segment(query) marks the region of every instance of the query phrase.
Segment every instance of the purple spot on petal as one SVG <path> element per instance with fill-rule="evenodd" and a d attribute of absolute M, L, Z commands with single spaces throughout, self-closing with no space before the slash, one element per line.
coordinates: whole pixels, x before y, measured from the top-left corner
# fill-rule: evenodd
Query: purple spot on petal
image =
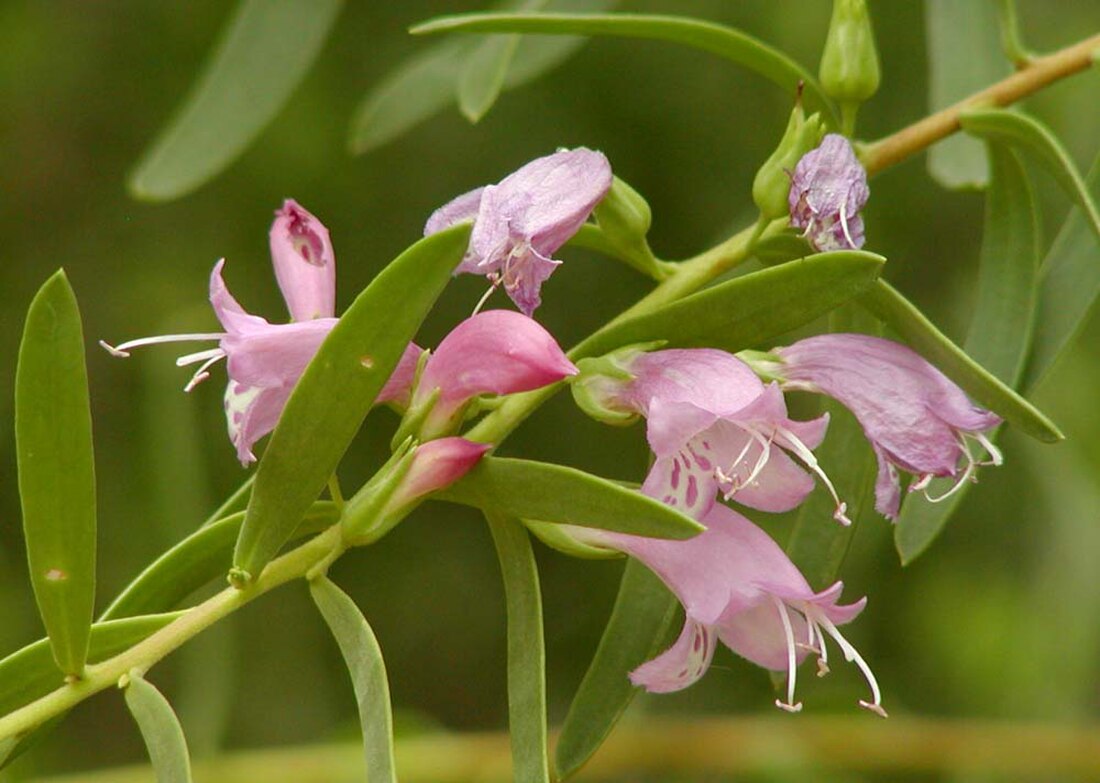
<path fill-rule="evenodd" d="M 671 474 L 670 482 L 673 489 L 678 489 L 679 487 L 681 470 L 681 466 L 678 458 L 673 458 L 673 466 Z"/>
<path fill-rule="evenodd" d="M 693 641 L 693 652 L 698 653 L 700 652 L 703 644 L 703 639 L 701 634 L 696 634 Z"/>
<path fill-rule="evenodd" d="M 239 425 L 243 420 L 243 412 L 239 411 L 234 411 L 233 416 L 233 425 Z"/>
<path fill-rule="evenodd" d="M 689 476 L 686 497 L 687 506 L 690 507 L 694 506 L 699 496 L 697 483 L 695 475 Z"/>

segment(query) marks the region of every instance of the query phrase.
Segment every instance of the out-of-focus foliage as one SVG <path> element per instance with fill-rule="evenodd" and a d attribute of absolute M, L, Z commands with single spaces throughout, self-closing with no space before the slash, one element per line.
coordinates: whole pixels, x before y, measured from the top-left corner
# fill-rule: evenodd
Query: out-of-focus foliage
<path fill-rule="evenodd" d="M 3 178 L 0 200 L 5 262 L 0 268 L 0 579 L 0 654 L 42 636 L 27 578 L 15 485 L 11 390 L 21 323 L 34 290 L 61 263 L 79 297 L 88 341 L 213 327 L 213 315 L 203 306 L 209 269 L 220 256 L 230 258 L 230 285 L 250 311 L 276 312 L 280 298 L 270 276 L 266 233 L 273 209 L 293 195 L 330 228 L 340 268 L 340 311 L 384 265 L 417 238 L 429 213 L 448 199 L 561 145 L 597 147 L 654 208 L 649 241 L 661 258 L 686 257 L 710 245 L 751 210 L 750 183 L 787 122 L 789 96 L 711 56 L 655 42 L 598 38 L 548 76 L 504 95 L 476 127 L 449 111 L 370 154 L 349 158 L 346 147 L 350 111 L 401 60 L 433 44 L 406 36 L 405 27 L 437 13 L 472 9 L 459 2 L 349 4 L 307 79 L 246 154 L 204 189 L 165 206 L 136 203 L 125 192 L 125 175 L 186 93 L 231 10 L 222 2 L 81 4 L 80 8 L 18 0 L 0 5 Z M 1096 721 L 1100 706 L 1100 646 L 1095 601 L 1100 585 L 1090 554 L 1099 527 L 1100 423 L 1093 390 L 1100 386 L 1100 325 L 1094 317 L 1035 400 L 1068 437 L 1062 446 L 1037 447 L 1009 429 L 1003 439 L 1008 465 L 982 474 L 954 521 L 925 557 L 902 571 L 884 519 L 860 525 L 841 573 L 853 596 L 869 592 L 871 604 L 852 636 L 875 666 L 894 713 Z M 491 539 L 478 513 L 431 503 L 375 546 L 350 552 L 331 574 L 364 611 L 386 656 L 399 737 L 428 728 L 482 729 L 506 726 L 504 600 Z M 172 348 L 153 348 L 124 362 L 89 348 L 89 372 L 100 494 L 97 611 L 158 554 L 186 535 L 244 477 L 224 433 L 220 380 L 183 394 L 187 371 L 172 376 Z M 199 642 L 157 667 L 155 682 L 176 705 L 195 754 L 217 748 L 320 741 L 356 735 L 356 705 L 337 651 L 301 585 L 282 589 L 228 620 L 236 653 L 200 655 Z M 940 190 L 920 164 L 908 163 L 871 181 L 866 248 L 889 258 L 884 275 L 958 343 L 973 307 L 983 208 L 980 195 Z M 546 625 L 550 722 L 560 723 L 610 612 L 623 561 L 573 561 L 536 544 Z M 637 481 L 647 466 L 643 430 L 602 428 L 560 395 L 523 426 L 501 451 Z M 882 60 L 882 88 L 860 111 L 859 136 L 877 138 L 926 112 L 924 17 L 919 3 L 871 3 Z M 647 291 L 647 281 L 623 265 L 568 248 L 567 265 L 546 285 L 540 319 L 565 344 L 574 343 Z M 91 699 L 7 774 L 14 780 L 34 773 L 139 760 L 144 752 L 120 697 Z M 741 27 L 815 69 L 829 17 L 829 3 L 644 0 L 623 5 L 631 11 L 693 15 Z M 647 710 L 761 713 L 774 697 L 761 671 L 723 651 L 701 686 L 670 696 L 635 700 Z M 1097 153 L 1094 111 L 1100 76 L 1095 70 L 1058 85 L 1027 103 L 1062 139 L 1081 169 Z M 1051 49 L 1100 28 L 1095 2 L 1020 2 L 1021 24 L 1030 48 Z M 371 413 L 341 470 L 354 486 L 387 456 L 393 413 Z M 470 277 L 452 282 L 422 331 L 423 344 L 435 344 L 481 295 L 484 282 Z M 840 670 L 803 691 L 807 711 L 849 711 L 853 673 Z M 1062 193 L 1040 174 L 1035 180 L 1049 240 L 1069 206 Z M 188 491 L 169 503 L 164 466 Z M 786 521 L 768 519 L 769 530 L 784 539 Z"/>

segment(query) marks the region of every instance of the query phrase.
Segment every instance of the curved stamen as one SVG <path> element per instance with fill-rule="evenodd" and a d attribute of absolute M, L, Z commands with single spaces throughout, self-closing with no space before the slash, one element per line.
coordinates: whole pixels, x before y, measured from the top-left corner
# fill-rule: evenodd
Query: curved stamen
<path fill-rule="evenodd" d="M 494 273 L 487 276 L 491 283 L 490 287 L 488 289 L 482 296 L 477 303 L 470 317 L 472 317 L 478 314 L 489 298 L 497 288 L 500 282 L 500 276 Z"/>
<path fill-rule="evenodd" d="M 776 433 L 782 435 L 802 462 L 823 482 L 834 499 L 836 506 L 833 517 L 836 521 L 845 526 L 849 526 L 853 523 L 846 515 L 847 504 L 841 501 L 831 481 L 818 462 L 811 450 L 791 431 L 783 427 L 776 427 Z"/>
<path fill-rule="evenodd" d="M 173 342 L 210 340 L 220 340 L 225 337 L 225 333 L 194 333 L 190 334 L 166 335 L 135 339 L 113 346 L 102 340 L 98 344 L 113 355 L 122 358 L 129 357 L 129 349 L 147 345 Z"/>
<path fill-rule="evenodd" d="M 175 362 L 176 366 L 181 367 L 201 361 L 204 361 L 213 358 L 221 358 L 227 354 L 220 348 L 214 348 L 178 357 Z"/>
<path fill-rule="evenodd" d="M 849 248 L 854 249 L 857 247 L 849 231 L 847 218 L 846 199 L 841 204 L 839 213 L 839 217 L 843 232 L 845 238 L 849 244 Z"/>
<path fill-rule="evenodd" d="M 797 660 L 792 625 L 786 605 L 775 596 L 771 597 L 777 608 L 784 630 L 787 646 L 788 672 L 787 695 L 787 702 L 785 703 L 777 699 L 776 706 L 784 710 L 792 713 L 801 711 L 803 704 L 794 702 Z"/>
<path fill-rule="evenodd" d="M 990 461 L 978 463 L 984 465 L 999 466 L 1003 464 L 1003 454 L 984 433 L 975 433 L 971 435 L 985 450 L 990 457 Z"/>
<path fill-rule="evenodd" d="M 814 607 L 810 607 L 809 611 L 813 616 L 813 620 L 819 623 L 837 643 L 841 649 L 846 660 L 855 663 L 862 673 L 872 692 L 873 702 L 859 701 L 859 705 L 885 718 L 887 714 L 881 704 L 881 693 L 876 679 L 869 666 L 851 643 L 847 641 L 827 616 L 822 612 Z M 811 614 L 806 614 L 808 620 Z"/>
<path fill-rule="evenodd" d="M 227 355 L 219 350 L 217 354 L 211 355 L 209 359 L 200 366 L 189 381 L 184 388 L 184 392 L 189 392 L 200 383 L 210 377 L 208 369 Z"/>

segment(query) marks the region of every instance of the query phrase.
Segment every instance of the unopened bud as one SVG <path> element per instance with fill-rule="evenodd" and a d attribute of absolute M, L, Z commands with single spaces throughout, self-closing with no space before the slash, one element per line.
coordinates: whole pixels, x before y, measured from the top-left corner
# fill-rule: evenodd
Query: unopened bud
<path fill-rule="evenodd" d="M 598 421 L 615 426 L 626 426 L 633 423 L 640 415 L 624 398 L 624 391 L 634 379 L 631 367 L 635 358 L 645 352 L 662 346 L 663 342 L 627 346 L 604 356 L 582 359 L 577 364 L 579 373 L 570 383 L 575 403 L 587 414 Z"/>
<path fill-rule="evenodd" d="M 843 104 L 859 104 L 869 99 L 877 90 L 880 80 L 880 70 L 873 30 L 865 0 L 834 0 L 832 17 L 820 65 L 819 76 L 824 92 Z"/>
<path fill-rule="evenodd" d="M 631 186 L 616 176 L 608 192 L 594 209 L 594 214 L 599 225 L 608 239 L 616 243 L 632 244 L 645 237 L 651 225 L 652 219 L 651 209 L 645 199 Z"/>
<path fill-rule="evenodd" d="M 792 112 L 786 129 L 776 149 L 760 169 L 754 179 L 752 193 L 754 201 L 765 219 L 772 220 L 788 215 L 788 198 L 792 172 L 800 159 L 819 144 L 823 131 L 820 115 L 815 113 L 806 119 L 799 99 Z"/>

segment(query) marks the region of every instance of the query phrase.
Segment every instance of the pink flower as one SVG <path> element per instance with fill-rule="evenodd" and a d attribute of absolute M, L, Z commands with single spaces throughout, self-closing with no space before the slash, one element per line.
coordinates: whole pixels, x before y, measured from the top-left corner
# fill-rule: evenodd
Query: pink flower
<path fill-rule="evenodd" d="M 849 605 L 837 604 L 844 585 L 841 581 L 816 594 L 779 546 L 763 531 L 728 507 L 715 503 L 702 519 L 708 530 L 690 539 L 679 541 L 648 538 L 595 529 L 570 527 L 569 531 L 583 542 L 612 548 L 635 557 L 658 575 L 683 604 L 687 620 L 678 639 L 667 651 L 631 672 L 631 682 L 657 694 L 680 690 L 692 684 L 706 672 L 719 640 L 739 655 L 769 670 L 788 672 L 787 701 L 775 701 L 778 707 L 795 713 L 803 706 L 794 700 L 797 664 L 812 653 L 818 657 L 819 677 L 828 672 L 827 637 L 837 644 L 846 660 L 855 662 L 870 686 L 872 699 L 859 704 L 885 717 L 878 683 L 865 661 L 837 628 L 853 620 L 867 603 L 865 597 Z"/>
<path fill-rule="evenodd" d="M 197 340 L 218 340 L 218 347 L 179 357 L 177 366 L 202 363 L 184 389 L 188 392 L 209 376 L 209 367 L 226 358 L 229 380 L 224 397 L 229 435 L 243 466 L 256 460 L 252 450 L 254 443 L 273 429 L 299 377 L 337 320 L 334 316 L 335 284 L 335 260 L 327 229 L 314 216 L 290 199 L 277 212 L 270 234 L 271 253 L 277 280 L 294 322 L 277 325 L 244 310 L 227 289 L 222 278 L 223 259 L 216 264 L 210 276 L 209 298 L 224 331 L 216 333 L 166 335 L 128 341 L 116 347 L 100 342 L 112 354 L 125 357 L 131 348 L 158 343 Z M 419 350 L 410 345 L 392 381 L 385 386 L 377 401 L 398 400 L 401 394 L 401 378 L 412 376 Z"/>
<path fill-rule="evenodd" d="M 864 243 L 864 230 L 862 218 L 858 214 L 869 197 L 866 173 L 846 138 L 837 134 L 827 134 L 818 148 L 804 155 L 797 164 L 793 173 L 788 198 L 791 226 L 805 230 L 804 234 L 816 250 L 823 251 L 861 248 Z"/>
<path fill-rule="evenodd" d="M 455 431 L 462 421 L 466 407 L 472 398 L 484 394 L 509 394 L 537 389 L 577 373 L 577 369 L 567 358 L 552 336 L 534 320 L 515 311 L 493 310 L 474 315 L 456 326 L 442 341 L 426 362 L 410 406 L 433 405 L 421 429 L 421 440 Z"/>
<path fill-rule="evenodd" d="M 621 363 L 622 376 L 590 374 L 588 369 L 601 366 L 582 359 L 580 387 L 588 384 L 605 409 L 635 412 L 647 418 L 647 436 L 656 460 L 642 488 L 648 494 L 699 519 L 711 510 L 717 492 L 753 508 L 771 512 L 787 511 L 799 505 L 813 487 L 813 479 L 788 455 L 788 451 L 835 492 L 811 451 L 824 439 L 828 416 L 805 422 L 788 419 L 784 398 L 776 384 L 765 385 L 743 361 L 723 351 L 708 349 L 682 349 L 634 353 Z M 844 506 L 837 498 L 836 520 L 848 525 Z"/>
<path fill-rule="evenodd" d="M 551 258 L 557 249 L 574 235 L 611 186 L 612 178 L 609 162 L 602 153 L 582 148 L 563 150 L 530 162 L 497 184 L 476 189 L 458 197 L 434 212 L 427 222 L 423 233 L 429 235 L 460 222 L 474 220 L 468 251 L 456 272 L 487 275 L 494 287 L 501 284 L 523 314 L 530 316 L 539 305 L 541 285 L 561 262 Z"/>
<path fill-rule="evenodd" d="M 998 416 L 973 404 L 956 384 L 911 349 L 895 342 L 861 334 L 829 334 L 812 337 L 772 352 L 782 360 L 777 372 L 784 379 L 783 388 L 813 391 L 831 396 L 851 410 L 861 424 L 878 458 L 879 469 L 876 487 L 876 510 L 893 520 L 897 516 L 900 499 L 898 468 L 918 476 L 910 491 L 924 489 L 933 476 L 959 476 L 956 486 L 935 501 L 944 499 L 975 475 L 976 466 L 990 464 L 999 465 L 1003 458 L 984 433 L 1002 422 Z M 979 461 L 971 451 L 971 438 L 987 451 L 990 460 Z M 960 476 L 960 462 L 967 463 Z"/>
<path fill-rule="evenodd" d="M 382 516 L 397 514 L 421 497 L 448 486 L 466 474 L 492 446 L 488 444 L 476 443 L 460 437 L 445 437 L 426 442 L 416 447 L 411 464 L 395 492 L 387 502 L 387 511 Z"/>

